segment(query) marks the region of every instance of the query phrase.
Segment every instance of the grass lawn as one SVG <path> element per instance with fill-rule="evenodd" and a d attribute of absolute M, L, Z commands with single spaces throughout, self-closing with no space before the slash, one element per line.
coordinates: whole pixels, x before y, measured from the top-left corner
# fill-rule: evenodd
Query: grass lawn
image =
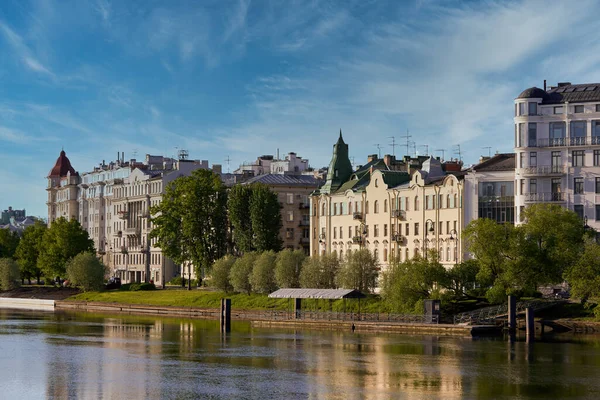
<path fill-rule="evenodd" d="M 287 310 L 292 304 L 292 300 L 282 299 L 271 299 L 265 294 L 229 294 L 221 292 L 200 290 L 171 290 L 137 291 L 122 291 L 114 290 L 99 292 L 92 292 L 82 293 L 68 298 L 67 300 L 79 301 L 150 305 L 205 308 L 219 308 L 221 298 L 231 298 L 233 309 L 254 310 L 274 309 L 279 310 Z M 306 311 L 315 309 L 326 310 L 343 311 L 344 305 L 342 299 L 330 302 L 326 300 L 303 300 L 303 307 Z M 371 296 L 361 300 L 361 312 L 387 312 L 387 307 L 379 296 Z M 358 311 L 358 300 L 346 300 L 346 311 Z"/>

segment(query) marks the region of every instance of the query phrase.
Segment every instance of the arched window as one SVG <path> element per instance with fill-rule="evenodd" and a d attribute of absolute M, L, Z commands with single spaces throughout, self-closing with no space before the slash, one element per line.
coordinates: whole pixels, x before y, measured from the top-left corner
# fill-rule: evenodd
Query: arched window
<path fill-rule="evenodd" d="M 384 208 L 383 212 L 386 213 L 388 212 L 388 203 L 387 199 L 384 199 Z"/>
<path fill-rule="evenodd" d="M 373 253 L 374 255 L 375 260 L 378 261 L 379 261 L 379 253 L 377 248 L 375 248 Z"/>
<path fill-rule="evenodd" d="M 447 261 L 450 261 L 450 246 L 446 247 L 446 257 Z"/>
<path fill-rule="evenodd" d="M 352 214 L 353 213 L 352 210 L 352 203 L 350 200 L 348 203 L 348 214 Z"/>
<path fill-rule="evenodd" d="M 379 211 L 379 205 L 377 199 L 374 203 L 374 213 L 378 213 Z"/>
<path fill-rule="evenodd" d="M 326 209 L 326 205 L 325 202 L 323 202 L 322 207 L 322 209 L 321 216 L 325 216 Z"/>
<path fill-rule="evenodd" d="M 419 197 L 417 196 L 415 196 L 414 203 L 414 211 L 418 211 L 419 209 Z"/>
<path fill-rule="evenodd" d="M 454 194 L 454 208 L 458 208 L 459 207 L 458 202 L 458 195 L 456 194 Z"/>
<path fill-rule="evenodd" d="M 340 260 L 344 259 L 343 258 L 343 249 L 340 249 L 339 256 Z"/>
<path fill-rule="evenodd" d="M 409 250 L 407 247 L 405 250 L 405 257 L 404 261 L 408 261 L 409 259 Z"/>
<path fill-rule="evenodd" d="M 388 252 L 387 248 L 384 248 L 383 253 L 383 261 L 386 262 L 388 261 Z"/>
<path fill-rule="evenodd" d="M 450 199 L 450 195 L 448 194 L 446 198 L 446 208 L 451 208 Z"/>

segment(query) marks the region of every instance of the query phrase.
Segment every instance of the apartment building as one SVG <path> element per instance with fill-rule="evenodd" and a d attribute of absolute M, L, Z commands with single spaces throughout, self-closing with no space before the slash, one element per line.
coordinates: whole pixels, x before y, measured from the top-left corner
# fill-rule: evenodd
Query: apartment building
<path fill-rule="evenodd" d="M 558 204 L 574 211 L 594 229 L 600 229 L 600 84 L 573 84 L 566 82 L 547 88 L 544 81 L 544 89 L 533 87 L 523 91 L 514 101 L 515 143 L 516 162 L 515 177 L 515 192 L 516 222 L 520 222 L 523 209 L 528 205 L 541 202 Z"/>
<path fill-rule="evenodd" d="M 462 204 L 464 172 L 456 171 L 456 162 L 451 162 L 446 166 L 433 157 L 426 158 L 421 165 L 393 171 L 386 162 L 375 155 L 369 157 L 368 163 L 353 172 L 348 156 L 348 148 L 341 134 L 335 145 L 325 184 L 311 195 L 311 255 L 315 256 L 334 253 L 341 257 L 359 248 L 367 248 L 376 256 L 382 267 L 386 267 L 392 256 L 404 261 L 418 255 L 425 255 L 431 249 L 438 250 L 440 262 L 448 268 L 462 259 L 461 233 L 464 220 Z"/>

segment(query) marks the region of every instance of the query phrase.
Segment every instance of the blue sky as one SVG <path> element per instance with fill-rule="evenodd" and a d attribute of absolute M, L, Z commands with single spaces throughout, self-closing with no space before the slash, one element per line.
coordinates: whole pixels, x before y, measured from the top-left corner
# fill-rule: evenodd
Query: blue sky
<path fill-rule="evenodd" d="M 389 1 L 216 1 L 2 0 L 0 10 L 0 207 L 26 208 L 31 215 L 46 215 L 45 178 L 63 146 L 76 170 L 83 172 L 123 151 L 127 159 L 152 154 L 174 155 L 176 147 L 189 150 L 191 157 L 226 166 L 225 158 L 231 158 L 231 170 L 261 154 L 296 152 L 316 167 L 327 166 L 340 127 L 357 165 L 381 146 L 381 153 L 392 153 L 390 135 L 399 142 L 408 129 L 420 152 L 446 149 L 446 159 L 454 155 L 453 146 L 460 143 L 465 163 L 473 163 L 491 146 L 493 151 L 513 151 L 513 100 L 524 88 L 562 81 L 579 83 L 600 82 L 600 35 L 600 3 L 593 1 Z M 396 147 L 396 155 L 404 154 L 404 147 Z"/>

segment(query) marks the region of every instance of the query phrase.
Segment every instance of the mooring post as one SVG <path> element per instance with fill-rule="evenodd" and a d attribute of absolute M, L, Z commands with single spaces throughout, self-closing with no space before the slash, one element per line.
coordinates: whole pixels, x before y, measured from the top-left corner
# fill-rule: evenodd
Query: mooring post
<path fill-rule="evenodd" d="M 231 299 L 221 299 L 221 307 L 220 322 L 221 332 L 230 332 L 231 328 Z"/>
<path fill-rule="evenodd" d="M 508 326 L 509 332 L 515 332 L 516 330 L 516 298 L 513 296 L 509 295 L 508 298 Z"/>
<path fill-rule="evenodd" d="M 300 298 L 295 298 L 294 301 L 294 309 L 295 319 L 301 319 L 302 303 L 302 299 Z"/>
<path fill-rule="evenodd" d="M 534 313 L 533 309 L 528 307 L 525 311 L 526 313 L 526 330 L 527 340 L 532 340 L 535 335 Z"/>

